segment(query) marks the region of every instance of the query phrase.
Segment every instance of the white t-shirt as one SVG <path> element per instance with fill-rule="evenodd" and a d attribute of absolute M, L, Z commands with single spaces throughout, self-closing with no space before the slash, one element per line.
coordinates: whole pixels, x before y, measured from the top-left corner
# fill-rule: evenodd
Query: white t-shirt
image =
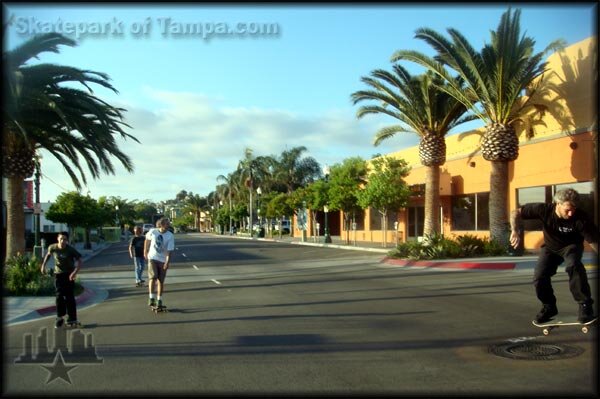
<path fill-rule="evenodd" d="M 173 251 L 175 249 L 174 240 L 174 235 L 169 231 L 163 232 L 162 234 L 158 228 L 154 228 L 149 231 L 146 235 L 146 240 L 150 240 L 150 247 L 148 253 L 148 259 L 156 260 L 163 263 L 166 262 L 166 258 L 167 252 Z"/>

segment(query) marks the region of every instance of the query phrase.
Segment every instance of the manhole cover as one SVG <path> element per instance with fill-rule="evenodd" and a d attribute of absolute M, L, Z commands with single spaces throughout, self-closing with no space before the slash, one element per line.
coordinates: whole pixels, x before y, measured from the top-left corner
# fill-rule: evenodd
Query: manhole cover
<path fill-rule="evenodd" d="M 491 345 L 490 352 L 499 356 L 513 359 L 524 360 L 552 360 L 563 359 L 577 356 L 584 352 L 582 348 L 564 345 L 560 345 L 549 343 L 541 343 L 533 341 L 525 342 L 510 342 L 498 345 Z"/>

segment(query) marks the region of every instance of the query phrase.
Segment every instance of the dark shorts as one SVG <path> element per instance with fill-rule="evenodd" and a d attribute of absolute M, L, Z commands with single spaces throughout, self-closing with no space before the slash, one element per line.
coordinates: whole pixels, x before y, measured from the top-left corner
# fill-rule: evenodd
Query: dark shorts
<path fill-rule="evenodd" d="M 164 263 L 159 261 L 150 259 L 148 262 L 148 278 L 152 280 L 157 280 L 163 283 L 165 279 L 167 271 L 163 269 Z"/>

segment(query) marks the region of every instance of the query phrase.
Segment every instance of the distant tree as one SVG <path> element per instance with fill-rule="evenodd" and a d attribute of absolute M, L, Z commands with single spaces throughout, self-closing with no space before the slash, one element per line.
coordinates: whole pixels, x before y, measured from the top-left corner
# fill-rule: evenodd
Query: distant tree
<path fill-rule="evenodd" d="M 371 207 L 378 210 L 382 217 L 383 237 L 383 245 L 386 246 L 387 242 L 387 228 L 388 212 L 391 210 L 397 210 L 407 205 L 410 194 L 409 188 L 404 179 L 410 174 L 410 168 L 404 160 L 387 157 L 383 157 L 372 160 L 372 169 L 368 176 L 368 180 L 363 189 L 358 192 L 358 201 L 362 208 L 366 208 Z"/>
<path fill-rule="evenodd" d="M 350 228 L 350 220 L 355 218 L 356 212 L 362 209 L 358 201 L 358 193 L 362 186 L 366 182 L 367 170 L 366 161 L 360 157 L 353 157 L 345 159 L 341 164 L 336 164 L 331 167 L 329 179 L 329 188 L 328 192 L 329 198 L 329 206 L 331 210 L 341 210 L 344 215 L 344 219 L 346 234 L 346 243 L 349 244 L 350 240 L 349 232 Z"/>
<path fill-rule="evenodd" d="M 63 223 L 68 225 L 71 230 L 76 227 L 81 227 L 85 229 L 85 249 L 91 248 L 90 237 L 90 229 L 101 226 L 107 216 L 104 210 L 99 206 L 97 201 L 90 197 L 81 195 L 77 192 L 73 191 L 65 193 L 59 195 L 54 203 L 49 208 L 45 215 L 47 219 L 55 223 Z"/>

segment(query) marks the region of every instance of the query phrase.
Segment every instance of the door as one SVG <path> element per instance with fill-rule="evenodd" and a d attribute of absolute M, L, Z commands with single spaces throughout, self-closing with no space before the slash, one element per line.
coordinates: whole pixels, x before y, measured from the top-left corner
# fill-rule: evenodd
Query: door
<path fill-rule="evenodd" d="M 422 241 L 423 237 L 424 227 L 424 207 L 420 206 L 421 207 L 408 207 L 408 221 L 407 241 Z"/>

